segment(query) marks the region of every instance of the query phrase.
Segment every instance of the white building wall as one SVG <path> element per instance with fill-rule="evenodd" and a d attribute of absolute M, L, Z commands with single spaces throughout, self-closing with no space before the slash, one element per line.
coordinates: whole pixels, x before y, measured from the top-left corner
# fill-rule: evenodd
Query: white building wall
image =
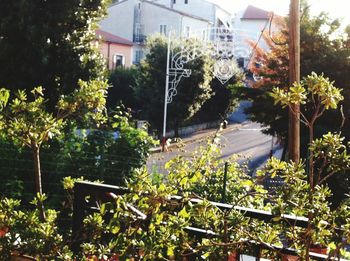
<path fill-rule="evenodd" d="M 144 33 L 148 36 L 156 33 L 160 33 L 160 25 L 166 25 L 167 34 L 170 30 L 174 30 L 178 34 L 180 30 L 182 21 L 182 17 L 178 13 L 172 12 L 166 9 L 144 2 L 142 10 L 142 22 L 144 25 Z"/>
<path fill-rule="evenodd" d="M 171 29 L 177 36 L 185 36 L 186 27 L 190 27 L 190 33 L 203 35 L 203 30 L 210 28 L 211 24 L 210 22 L 182 14 L 178 12 L 161 7 L 146 1 L 138 0 L 126 0 L 113 4 L 108 9 L 108 16 L 100 23 L 101 29 L 108 32 L 127 39 L 134 42 L 133 51 L 133 62 L 138 62 L 139 57 L 144 58 L 144 47 L 143 43 L 136 43 L 134 40 L 135 27 L 134 29 L 135 17 L 135 8 L 140 8 L 140 21 L 142 28 L 141 34 L 147 37 L 156 33 L 160 33 L 160 25 L 166 25 L 166 33 L 168 34 Z M 155 1 L 156 4 L 161 4 L 157 1 Z"/>
<path fill-rule="evenodd" d="M 206 1 L 200 0 L 188 0 L 188 4 L 185 4 L 185 0 L 176 0 L 176 3 L 172 4 L 172 0 L 157 0 L 156 3 L 166 5 L 164 6 L 171 7 L 171 5 L 173 9 L 180 11 L 200 17 L 208 20 L 213 21 L 215 13 L 214 6 L 213 4 Z"/>
<path fill-rule="evenodd" d="M 172 4 L 172 0 L 157 0 L 154 2 L 165 5 L 168 7 L 171 7 L 176 10 L 190 14 L 211 21 L 214 27 L 217 27 L 217 18 L 225 22 L 223 23 L 230 25 L 231 17 L 232 17 L 230 13 L 224 10 L 218 6 L 212 3 L 205 0 L 188 0 L 187 4 L 185 4 L 185 0 L 176 0 L 176 3 Z"/>
<path fill-rule="evenodd" d="M 203 34 L 203 30 L 205 30 L 206 34 L 205 32 L 206 35 L 210 26 L 212 25 L 203 21 L 198 20 L 188 17 L 183 17 L 182 26 L 181 31 L 182 29 L 181 35 L 182 37 L 186 37 L 186 27 L 189 27 L 190 29 L 190 38 L 192 35 L 192 37 L 196 36 L 200 38 Z"/>
<path fill-rule="evenodd" d="M 127 0 L 111 5 L 108 9 L 108 14 L 105 19 L 100 22 L 101 29 L 108 32 L 127 39 L 130 41 L 133 41 L 134 21 L 134 8 L 138 1 L 136 0 Z"/>
<path fill-rule="evenodd" d="M 266 30 L 270 29 L 266 25 L 268 21 L 261 19 L 241 19 L 244 13 L 244 10 L 237 13 L 235 17 L 232 21 L 233 29 L 236 30 L 236 35 L 238 36 L 237 43 L 236 47 L 241 50 L 242 55 L 240 56 L 247 58 L 250 56 L 252 49 L 251 45 L 248 43 L 251 42 L 256 43 L 258 40 L 264 27 L 266 26 Z M 268 46 L 262 37 L 259 42 L 259 47 L 264 48 L 262 49 L 268 50 Z"/>

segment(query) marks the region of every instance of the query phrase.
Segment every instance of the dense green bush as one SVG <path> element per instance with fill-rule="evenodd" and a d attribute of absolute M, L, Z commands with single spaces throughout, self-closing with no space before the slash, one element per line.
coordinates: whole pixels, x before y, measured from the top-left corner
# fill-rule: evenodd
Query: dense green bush
<path fill-rule="evenodd" d="M 110 184 L 121 185 L 125 184 L 125 180 L 130 179 L 133 175 L 134 170 L 141 167 L 145 164 L 148 157 L 150 148 L 155 144 L 153 140 L 144 129 L 136 129 L 129 121 L 129 115 L 125 112 L 118 111 L 114 116 L 111 123 L 112 127 L 106 127 L 102 129 L 80 131 L 76 131 L 66 137 L 62 142 L 62 148 L 59 155 L 65 164 L 61 166 L 60 172 L 66 173 L 71 176 L 76 177 L 84 176 L 90 179 L 100 179 Z"/>
<path fill-rule="evenodd" d="M 126 67 L 117 67 L 111 74 L 109 77 L 109 82 L 111 86 L 108 90 L 107 103 L 107 107 L 113 109 L 121 103 L 128 108 L 135 110 L 139 107 L 136 102 L 135 88 L 137 83 L 138 71 L 137 67 L 124 68 Z"/>
<path fill-rule="evenodd" d="M 237 209 L 223 210 L 214 205 L 211 200 L 220 201 L 222 197 L 224 162 L 218 159 L 220 152 L 215 139 L 189 158 L 178 157 L 167 163 L 169 174 L 161 179 L 155 179 L 144 169 L 139 169 L 135 178 L 128 183 L 129 193 L 123 196 L 117 196 L 110 203 L 102 204 L 97 212 L 86 215 L 80 240 L 82 240 L 81 251 L 74 256 L 79 260 L 85 260 L 94 255 L 101 260 L 106 260 L 116 253 L 122 261 L 131 258 L 141 258 L 145 260 L 179 259 L 191 253 L 195 253 L 204 259 L 219 260 L 235 251 L 251 251 L 250 246 L 245 244 L 245 240 L 252 240 L 258 243 L 294 247 L 302 257 L 306 257 L 308 243 L 307 239 L 311 238 L 313 243 L 328 247 L 331 255 L 348 255 L 342 248 L 350 239 L 350 205 L 347 201 L 335 211 L 331 211 L 326 197 L 331 193 L 324 183 L 313 188 L 309 185 L 304 165 L 284 162 L 272 158 L 259 173 L 262 177 L 281 178 L 285 184 L 271 194 L 246 174 L 246 168 L 231 160 L 227 169 L 226 200 L 234 205 L 273 212 L 274 218 L 268 223 L 247 217 Z M 69 231 L 59 236 L 56 217 L 58 213 L 52 210 L 46 210 L 47 221 L 39 222 L 38 210 L 24 210 L 19 208 L 19 202 L 3 198 L 0 202 L 0 230 L 4 232 L 0 236 L 0 250 L 5 257 L 14 251 L 50 260 L 73 260 L 73 253 L 68 250 Z M 291 224 L 287 227 L 284 214 L 309 216 L 309 212 L 315 214 L 307 228 L 301 228 Z M 330 135 L 312 145 L 317 152 L 332 150 L 331 144 L 342 142 L 335 136 Z M 185 229 L 189 226 L 200 228 L 213 232 L 216 236 L 205 238 L 191 236 Z M 69 193 L 70 209 L 74 186 L 74 179 L 66 178 L 64 184 Z M 278 257 L 280 252 L 271 250 L 262 254 L 271 257 Z M 189 202 L 193 198 L 199 199 L 197 203 Z M 317 153 L 315 157 L 320 157 L 323 153 Z M 173 195 L 178 197 L 175 201 Z M 343 228 L 337 231 L 337 227 Z"/>
<path fill-rule="evenodd" d="M 63 177 L 70 176 L 77 178 L 83 176 L 91 180 L 99 179 L 111 184 L 122 185 L 133 176 L 134 169 L 142 167 L 145 164 L 148 157 L 150 148 L 154 145 L 154 140 L 142 129 L 136 129 L 130 119 L 128 113 L 119 111 L 103 126 L 99 129 L 79 130 L 74 123 L 70 123 L 65 129 L 59 139 L 47 143 L 41 149 L 41 170 L 43 174 L 43 190 L 48 196 L 47 205 L 58 207 L 63 197 L 63 193 L 60 183 Z M 2 136 L 0 140 L 0 157 L 1 169 L 0 176 L 3 182 L 0 183 L 0 195 L 14 198 L 22 200 L 25 205 L 29 206 L 29 202 L 35 195 L 34 170 L 33 157 L 31 151 L 27 147 L 19 148 L 9 140 Z"/>

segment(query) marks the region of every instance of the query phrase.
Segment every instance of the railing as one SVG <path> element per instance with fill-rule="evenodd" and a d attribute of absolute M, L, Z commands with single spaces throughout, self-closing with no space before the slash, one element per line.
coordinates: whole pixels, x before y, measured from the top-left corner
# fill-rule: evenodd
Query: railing
<path fill-rule="evenodd" d="M 145 44 L 147 37 L 146 35 L 142 34 L 133 34 L 133 42 L 136 43 L 141 44 Z"/>
<path fill-rule="evenodd" d="M 111 202 L 116 195 L 124 195 L 131 192 L 126 188 L 110 185 L 87 182 L 81 181 L 83 182 L 76 182 L 74 188 L 73 218 L 72 229 L 72 247 L 73 251 L 78 251 L 81 242 L 83 227 L 83 221 L 86 215 L 97 210 L 96 206 L 100 203 Z M 231 210 L 233 209 L 242 213 L 246 217 L 257 219 L 269 223 L 276 216 L 267 211 L 259 210 L 215 202 L 210 203 L 223 210 Z M 248 244 L 255 250 L 256 260 L 259 260 L 261 250 L 265 249 L 278 251 L 281 254 L 297 256 L 298 255 L 295 249 L 288 248 L 266 244 L 264 244 L 250 240 L 246 240 L 239 243 Z M 306 228 L 308 224 L 308 219 L 304 217 L 300 217 L 291 215 L 282 215 L 281 218 L 285 221 L 287 225 L 291 225 L 299 227 Z M 189 234 L 204 237 L 212 238 L 218 236 L 214 231 L 210 231 L 190 226 L 185 228 L 185 229 Z M 310 257 L 314 260 L 330 260 L 327 255 L 310 252 Z M 142 217 L 142 213 L 132 206 L 130 204 L 129 209 Z M 192 204 L 200 203 L 202 200 L 194 198 L 190 200 Z M 180 200 L 183 198 L 179 196 L 173 196 L 172 200 Z M 196 254 L 193 252 L 193 256 L 189 256 L 188 260 L 194 260 Z M 333 260 L 343 260 L 345 259 L 331 258 Z M 89 202 L 85 199 L 89 196 Z M 239 255 L 244 253 L 239 253 L 237 259 Z"/>

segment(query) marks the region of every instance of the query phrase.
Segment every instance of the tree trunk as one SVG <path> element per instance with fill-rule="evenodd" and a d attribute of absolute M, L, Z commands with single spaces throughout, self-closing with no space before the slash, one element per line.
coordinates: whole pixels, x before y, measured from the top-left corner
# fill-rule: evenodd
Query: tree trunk
<path fill-rule="evenodd" d="M 311 122 L 309 128 L 309 144 L 308 148 L 309 152 L 309 163 L 308 170 L 310 186 L 313 193 L 314 189 L 314 183 L 315 179 L 314 178 L 314 165 L 313 167 L 314 161 L 314 156 L 313 151 L 310 150 L 310 147 L 313 142 L 314 138 L 314 122 Z"/>
<path fill-rule="evenodd" d="M 40 195 L 41 196 L 43 195 L 42 190 L 41 168 L 40 159 L 40 147 L 36 144 L 32 144 L 32 147 L 34 159 L 35 177 L 36 193 Z M 38 202 L 38 208 L 40 216 L 40 218 L 43 222 L 45 219 L 45 215 L 43 203 L 40 199 Z"/>

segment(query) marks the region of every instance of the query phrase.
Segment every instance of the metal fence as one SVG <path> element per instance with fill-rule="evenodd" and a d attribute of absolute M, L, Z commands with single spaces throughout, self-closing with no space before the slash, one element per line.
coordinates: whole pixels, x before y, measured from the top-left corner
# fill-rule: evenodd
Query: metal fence
<path fill-rule="evenodd" d="M 88 182 L 76 182 L 74 189 L 73 219 L 72 232 L 73 250 L 77 251 L 82 241 L 81 241 L 83 230 L 83 221 L 87 213 L 91 213 L 93 211 L 97 211 L 96 206 L 100 203 L 113 201 L 113 195 L 124 195 L 130 192 L 127 188 Z M 263 221 L 268 223 L 272 221 L 276 216 L 269 212 L 260 210 L 216 202 L 210 202 L 215 206 L 223 210 L 234 210 L 238 211 L 247 217 Z M 298 256 L 298 255 L 295 249 L 288 248 L 261 243 L 250 240 L 247 240 L 242 243 L 250 246 L 255 254 L 255 260 L 260 260 L 261 251 L 264 249 L 277 251 L 282 254 L 289 255 Z M 299 227 L 306 228 L 308 224 L 308 219 L 304 217 L 300 217 L 289 215 L 282 215 L 281 218 L 285 221 L 287 225 L 291 225 Z M 215 232 L 196 227 L 186 227 L 186 231 L 191 235 L 202 237 L 207 237 L 212 238 L 218 236 Z M 330 258 L 326 255 L 311 252 L 309 257 L 313 260 L 328 260 L 332 259 L 341 260 L 345 260 L 338 258 Z M 233 257 L 231 256 L 229 260 L 242 260 L 244 253 L 239 253 Z M 197 260 L 198 256 L 194 253 L 188 256 L 187 260 Z M 189 201 L 194 204 L 199 203 L 203 200 L 194 198 Z M 173 196 L 172 200 L 181 200 L 181 196 Z M 86 197 L 89 197 L 89 202 L 85 201 Z M 137 212 L 139 210 L 135 209 L 133 210 Z M 139 214 L 142 215 L 141 211 Z M 98 204 L 93 204 L 97 202 Z"/>

